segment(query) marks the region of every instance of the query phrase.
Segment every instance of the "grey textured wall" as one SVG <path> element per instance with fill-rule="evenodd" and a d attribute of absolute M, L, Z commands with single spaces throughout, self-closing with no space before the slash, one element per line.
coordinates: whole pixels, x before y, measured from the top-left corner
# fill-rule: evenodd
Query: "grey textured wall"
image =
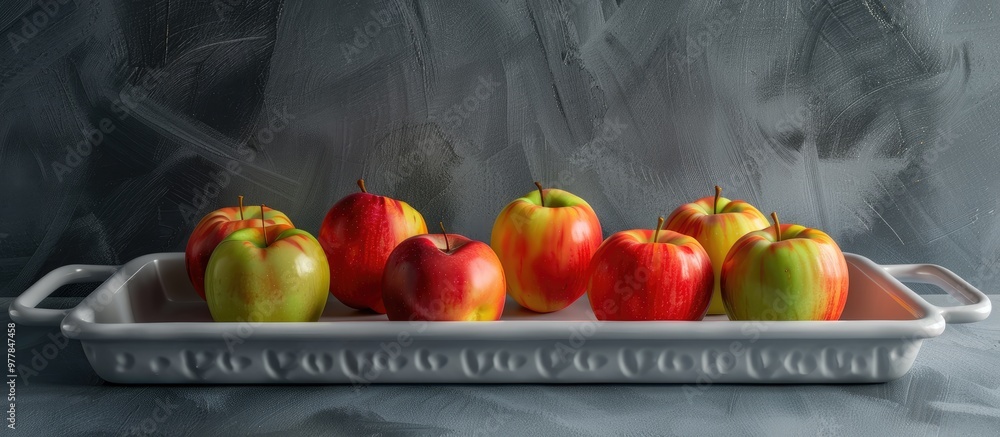
<path fill-rule="evenodd" d="M 493 219 L 506 202 L 530 190 L 534 179 L 575 192 L 595 206 L 607 233 L 650 225 L 679 204 L 711 193 L 714 183 L 784 220 L 826 229 L 844 248 L 883 263 L 931 262 L 945 265 L 992 293 L 1000 254 L 997 165 L 1000 18 L 992 1 L 591 1 L 314 1 L 308 2 L 43 0 L 2 2 L 0 12 L 0 176 L 0 295 L 15 295 L 48 270 L 67 263 L 121 263 L 144 253 L 182 250 L 196 219 L 216 207 L 233 204 L 238 193 L 287 212 L 298 226 L 315 233 L 327 209 L 365 176 L 370 190 L 407 200 L 430 221 L 444 220 L 456 232 L 487 240 Z"/>

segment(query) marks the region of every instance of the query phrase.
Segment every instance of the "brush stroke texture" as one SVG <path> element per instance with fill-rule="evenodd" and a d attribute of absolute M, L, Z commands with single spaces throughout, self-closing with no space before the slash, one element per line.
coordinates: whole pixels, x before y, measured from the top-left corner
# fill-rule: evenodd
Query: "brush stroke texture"
<path fill-rule="evenodd" d="M 370 1 L 320 2 L 245 1 L 215 9 L 228 2 L 170 1 L 126 2 L 83 0 L 66 4 L 24 44 L 0 44 L 0 258 L 0 296 L 15 296 L 47 271 L 68 263 L 117 264 L 150 252 L 182 250 L 195 216 L 234 202 L 237 195 L 284 210 L 301 227 L 315 234 L 327 209 L 365 176 L 372 191 L 404 199 L 433 221 L 448 221 L 450 229 L 483 240 L 504 203 L 532 189 L 532 180 L 567 189 L 587 199 L 601 217 L 606 233 L 646 226 L 681 203 L 709 194 L 715 183 L 766 211 L 780 210 L 783 220 L 823 228 L 849 250 L 883 263 L 935 262 L 946 266 L 988 291 L 1000 275 L 1000 222 L 996 214 L 1000 179 L 992 176 L 1000 163 L 997 72 L 1000 68 L 1000 26 L 991 1 L 906 2 L 818 0 L 693 2 L 504 0 L 476 2 Z M 115 128 L 66 174 L 52 166 L 106 118 Z M 11 40 L 40 9 L 30 0 L 0 4 L 0 27 Z"/>

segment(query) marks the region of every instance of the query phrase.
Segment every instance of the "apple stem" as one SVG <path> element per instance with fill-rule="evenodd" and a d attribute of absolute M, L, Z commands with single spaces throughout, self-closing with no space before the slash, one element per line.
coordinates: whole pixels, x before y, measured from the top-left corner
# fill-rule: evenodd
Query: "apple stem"
<path fill-rule="evenodd" d="M 540 195 L 540 202 L 542 207 L 545 207 L 544 194 L 542 185 L 537 181 L 534 182 L 534 183 L 538 190 Z"/>
<path fill-rule="evenodd" d="M 239 207 L 240 217 L 241 220 L 244 220 L 243 206 L 243 202 L 244 196 L 240 195 L 241 196 L 238 196 Z"/>
<path fill-rule="evenodd" d="M 774 226 L 776 241 L 781 241 L 781 234 L 780 225 L 777 213 L 776 212 L 772 212 L 770 216 L 771 216 Z"/>
<path fill-rule="evenodd" d="M 367 191 L 365 185 L 364 179 L 358 179 L 357 182 L 357 184 L 363 193 L 367 193 Z"/>
<path fill-rule="evenodd" d="M 713 214 L 718 214 L 718 203 L 721 196 L 722 190 L 721 186 L 716 185 L 715 188 L 715 194 L 713 206 Z"/>
<path fill-rule="evenodd" d="M 448 240 L 448 236 L 444 227 L 443 222 L 439 222 L 439 225 L 441 229 L 443 235 L 445 239 L 446 247 L 446 252 L 450 252 L 450 245 Z"/>
<path fill-rule="evenodd" d="M 653 240 L 654 243 L 658 242 L 658 236 L 663 226 L 665 221 L 663 217 L 661 215 L 658 219 L 658 222 L 656 230 L 654 233 Z"/>
<path fill-rule="evenodd" d="M 261 217 L 262 231 L 265 244 L 266 248 L 269 244 L 267 240 L 266 228 L 265 226 L 264 211 L 265 205 L 261 203 Z"/>

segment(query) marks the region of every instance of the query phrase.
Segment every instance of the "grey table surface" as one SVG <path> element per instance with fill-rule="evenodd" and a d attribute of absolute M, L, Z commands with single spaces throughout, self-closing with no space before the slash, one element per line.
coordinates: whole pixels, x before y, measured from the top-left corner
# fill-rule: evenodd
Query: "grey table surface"
<path fill-rule="evenodd" d="M 361 388 L 333 385 L 291 386 L 128 386 L 104 382 L 91 369 L 78 342 L 70 341 L 54 356 L 44 349 L 58 329 L 16 326 L 17 365 L 38 371 L 16 380 L 16 434 L 28 435 L 445 435 L 859 435 L 935 435 L 980 436 L 1000 434 L 1000 318 L 995 311 L 986 321 L 965 325 L 950 325 L 942 336 L 925 341 L 910 372 L 898 380 L 882 384 L 855 385 L 717 385 L 703 388 L 681 385 L 372 385 Z M 55 307 L 74 306 L 78 298 L 50 299 Z M 11 298 L 0 299 L 6 326 Z M 944 303 L 946 296 L 925 296 L 934 303 Z"/>

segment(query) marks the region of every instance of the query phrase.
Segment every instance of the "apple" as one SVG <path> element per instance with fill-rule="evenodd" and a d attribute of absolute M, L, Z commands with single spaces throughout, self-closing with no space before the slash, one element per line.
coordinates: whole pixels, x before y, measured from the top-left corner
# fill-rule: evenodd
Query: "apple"
<path fill-rule="evenodd" d="M 692 203 L 682 205 L 673 211 L 667 219 L 666 229 L 688 235 L 698 240 L 711 259 L 714 271 L 714 281 L 713 296 L 707 314 L 725 314 L 725 309 L 721 298 L 720 275 L 722 265 L 733 244 L 740 238 L 750 232 L 766 228 L 769 224 L 765 216 L 752 205 L 742 200 L 731 200 L 721 196 L 722 189 L 716 185 L 715 197 L 704 197 Z"/>
<path fill-rule="evenodd" d="M 849 279 L 847 263 L 837 243 L 824 232 L 797 225 L 779 224 L 777 213 L 772 213 L 773 227 L 750 233 L 737 241 L 723 263 L 721 278 L 723 302 L 731 320 L 838 320 L 843 311 L 847 299 Z"/>
<path fill-rule="evenodd" d="M 509 293 L 519 305 L 533 311 L 543 313 L 561 310 L 577 300 L 586 290 L 586 272 L 592 257 L 602 242 L 602 230 L 596 214 L 588 203 L 569 192 L 557 189 L 545 189 L 536 181 L 537 190 L 511 202 L 500 212 L 493 225 L 490 244 L 502 263 L 507 281 Z"/>
<path fill-rule="evenodd" d="M 205 273 L 211 254 L 219 243 L 234 231 L 241 229 L 260 226 L 260 218 L 264 219 L 265 226 L 285 225 L 289 228 L 293 227 L 291 220 L 283 212 L 261 206 L 243 207 L 243 196 L 239 196 L 239 206 L 222 208 L 207 214 L 196 226 L 190 236 L 185 251 L 185 265 L 190 280 L 196 292 L 202 299 L 206 299 L 205 288 Z"/>
<path fill-rule="evenodd" d="M 235 231 L 221 241 L 211 255 L 206 272 L 205 286 L 207 302 L 213 319 L 218 322 L 303 322 L 319 320 L 327 301 L 330 279 L 326 256 L 317 240 L 305 230 L 289 228 L 285 225 L 265 226 L 255 228 L 246 228 Z"/>
<path fill-rule="evenodd" d="M 713 292 L 714 276 L 710 257 L 694 237 L 663 229 L 664 219 L 660 216 L 656 230 L 637 229 L 615 233 L 605 241 L 594 255 L 589 269 L 588 298 L 595 315 L 599 320 L 624 321 L 647 320 L 671 320 L 692 321 L 704 319 Z"/>
<path fill-rule="evenodd" d="M 381 282 L 386 261 L 393 250 L 399 243 L 413 236 L 427 233 L 426 224 L 421 214 L 405 202 L 391 198 L 368 193 L 363 179 L 357 181 L 361 192 L 348 195 L 331 207 L 321 226 L 318 239 L 326 254 L 329 262 L 331 285 L 330 292 L 345 305 L 357 309 L 386 313 L 382 298 Z"/>
<path fill-rule="evenodd" d="M 442 234 L 428 234 L 411 237 L 399 244 L 391 253 L 386 263 L 382 280 L 382 295 L 388 318 L 394 321 L 416 320 L 439 321 L 493 321 L 499 319 L 503 311 L 506 294 L 506 281 L 500 260 L 487 244 L 456 234 L 447 234 L 442 223 Z"/>

